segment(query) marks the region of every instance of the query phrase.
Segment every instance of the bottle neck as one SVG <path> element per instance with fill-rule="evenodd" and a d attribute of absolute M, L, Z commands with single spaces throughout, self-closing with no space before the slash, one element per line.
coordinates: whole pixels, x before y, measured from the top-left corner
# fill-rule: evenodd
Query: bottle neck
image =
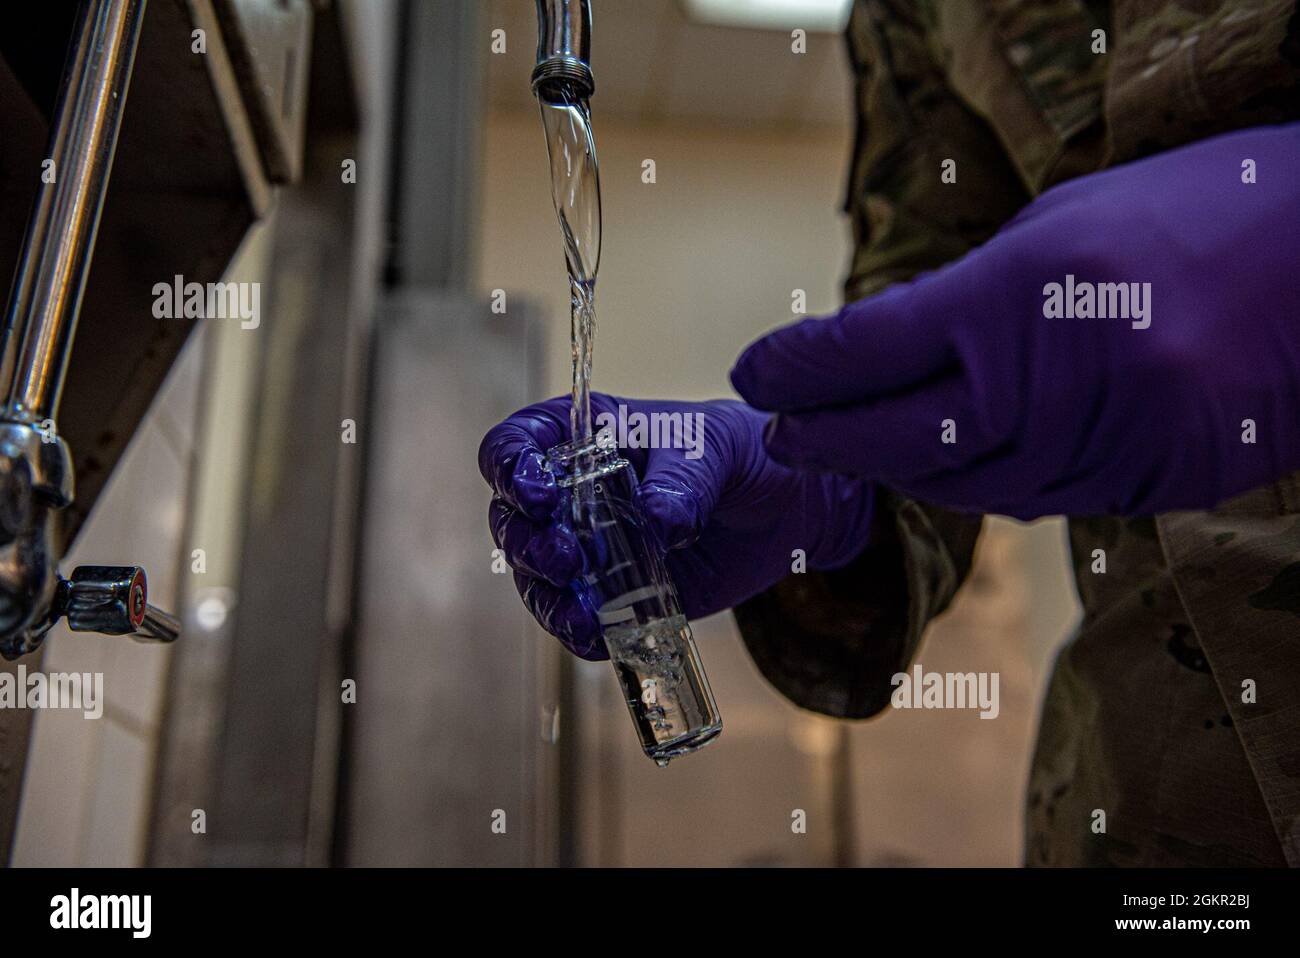
<path fill-rule="evenodd" d="M 582 442 L 571 441 L 556 446 L 549 450 L 546 458 L 547 466 L 555 476 L 558 484 L 566 488 L 607 476 L 627 466 L 628 462 L 619 455 L 616 444 L 604 434 L 598 434 L 594 439 Z"/>

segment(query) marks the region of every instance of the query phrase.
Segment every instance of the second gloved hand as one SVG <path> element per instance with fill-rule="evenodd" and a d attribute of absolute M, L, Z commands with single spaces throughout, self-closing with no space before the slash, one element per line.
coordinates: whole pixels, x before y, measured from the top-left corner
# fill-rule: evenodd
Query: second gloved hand
<path fill-rule="evenodd" d="M 791 572 L 794 550 L 802 550 L 809 569 L 830 569 L 849 563 L 867 545 L 872 511 L 872 488 L 865 480 L 800 471 L 779 464 L 769 457 L 761 439 L 767 416 L 742 403 L 722 400 L 698 403 L 621 399 L 597 393 L 592 396 L 593 417 L 623 415 L 628 418 L 664 413 L 696 416 L 702 431 L 689 448 L 619 448 L 640 479 L 639 504 L 650 532 L 667 551 L 666 562 L 687 617 L 695 618 L 726 609 L 765 590 Z M 553 519 L 560 491 L 543 465 L 545 451 L 569 438 L 567 396 L 525 408 L 490 430 L 479 451 L 480 469 L 495 493 L 489 509 L 490 532 L 513 570 L 520 595 L 539 623 L 579 656 L 589 659 L 607 658 L 595 615 L 571 584 L 580 572 L 582 560 L 573 531 Z"/>
<path fill-rule="evenodd" d="M 1145 515 L 1179 509 L 1204 509 L 1300 468 L 1300 124 L 1241 131 L 1073 180 L 1041 195 L 989 241 L 954 263 L 853 304 L 829 319 L 804 321 L 771 333 L 747 348 L 731 374 L 736 390 L 752 405 L 776 413 L 766 439 L 770 453 L 787 464 L 856 474 L 933 504 L 1028 519 L 1055 513 Z M 1248 159 L 1259 180 L 1242 177 Z"/>

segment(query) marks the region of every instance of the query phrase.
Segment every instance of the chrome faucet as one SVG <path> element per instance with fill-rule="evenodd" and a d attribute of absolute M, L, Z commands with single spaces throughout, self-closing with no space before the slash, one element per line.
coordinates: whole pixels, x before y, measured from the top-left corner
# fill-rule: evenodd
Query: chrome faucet
<path fill-rule="evenodd" d="M 0 657 L 12 659 L 36 650 L 55 621 L 65 616 L 71 629 L 171 642 L 179 633 L 179 622 L 148 604 L 145 571 L 135 566 L 78 568 L 68 580 L 58 573 L 58 513 L 74 501 L 73 465 L 69 448 L 56 429 L 58 407 L 109 179 L 147 0 L 82 0 L 46 154 L 58 175 L 42 185 L 29 221 L 0 335 Z"/>
<path fill-rule="evenodd" d="M 536 0 L 538 20 L 538 38 L 537 61 L 530 80 L 535 95 L 548 102 L 589 98 L 594 91 L 594 79 L 590 65 L 590 47 L 592 24 L 590 0 Z"/>

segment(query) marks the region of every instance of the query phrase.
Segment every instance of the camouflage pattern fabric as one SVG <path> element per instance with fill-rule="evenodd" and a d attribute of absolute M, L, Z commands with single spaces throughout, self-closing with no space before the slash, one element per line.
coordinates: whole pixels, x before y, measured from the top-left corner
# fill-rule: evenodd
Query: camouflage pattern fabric
<path fill-rule="evenodd" d="M 1071 518 L 1071 552 L 1084 615 L 1079 633 L 1060 653 L 1044 707 L 1027 798 L 1026 860 L 1030 865 L 1300 865 L 1300 473 L 1205 512 L 1145 519 Z M 858 128 L 846 205 L 854 227 L 855 250 L 844 293 L 852 301 L 949 261 L 987 239 L 1032 196 L 1058 182 L 1233 129 L 1300 119 L 1300 13 L 1294 0 L 857 0 L 846 32 L 855 73 Z M 888 706 L 891 674 L 907 669 L 928 622 L 945 609 L 968 571 L 981 519 L 887 496 L 872 547 L 847 570 L 795 575 L 734 610 L 747 645 L 761 673 L 796 704 L 833 716 L 864 719 Z M 940 163 L 954 158 L 960 186 L 939 182 Z M 1106 833 L 1092 833 L 1093 809 L 1106 811 Z M 1095 549 L 1106 550 L 1106 574 L 1091 572 Z M 1094 52 L 1099 30 L 1104 31 L 1105 53 Z"/>

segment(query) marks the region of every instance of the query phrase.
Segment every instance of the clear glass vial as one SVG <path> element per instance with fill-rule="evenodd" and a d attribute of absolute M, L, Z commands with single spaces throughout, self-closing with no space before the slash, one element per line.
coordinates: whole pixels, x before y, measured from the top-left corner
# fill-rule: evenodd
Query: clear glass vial
<path fill-rule="evenodd" d="M 662 767 L 673 757 L 694 751 L 716 738 L 723 725 L 689 627 L 661 554 L 635 506 L 636 474 L 605 434 L 585 443 L 570 442 L 554 447 L 547 454 L 548 466 L 556 476 L 562 492 L 556 518 L 576 532 L 584 555 L 584 570 L 575 584 L 597 612 L 602 634 L 644 752 Z"/>

